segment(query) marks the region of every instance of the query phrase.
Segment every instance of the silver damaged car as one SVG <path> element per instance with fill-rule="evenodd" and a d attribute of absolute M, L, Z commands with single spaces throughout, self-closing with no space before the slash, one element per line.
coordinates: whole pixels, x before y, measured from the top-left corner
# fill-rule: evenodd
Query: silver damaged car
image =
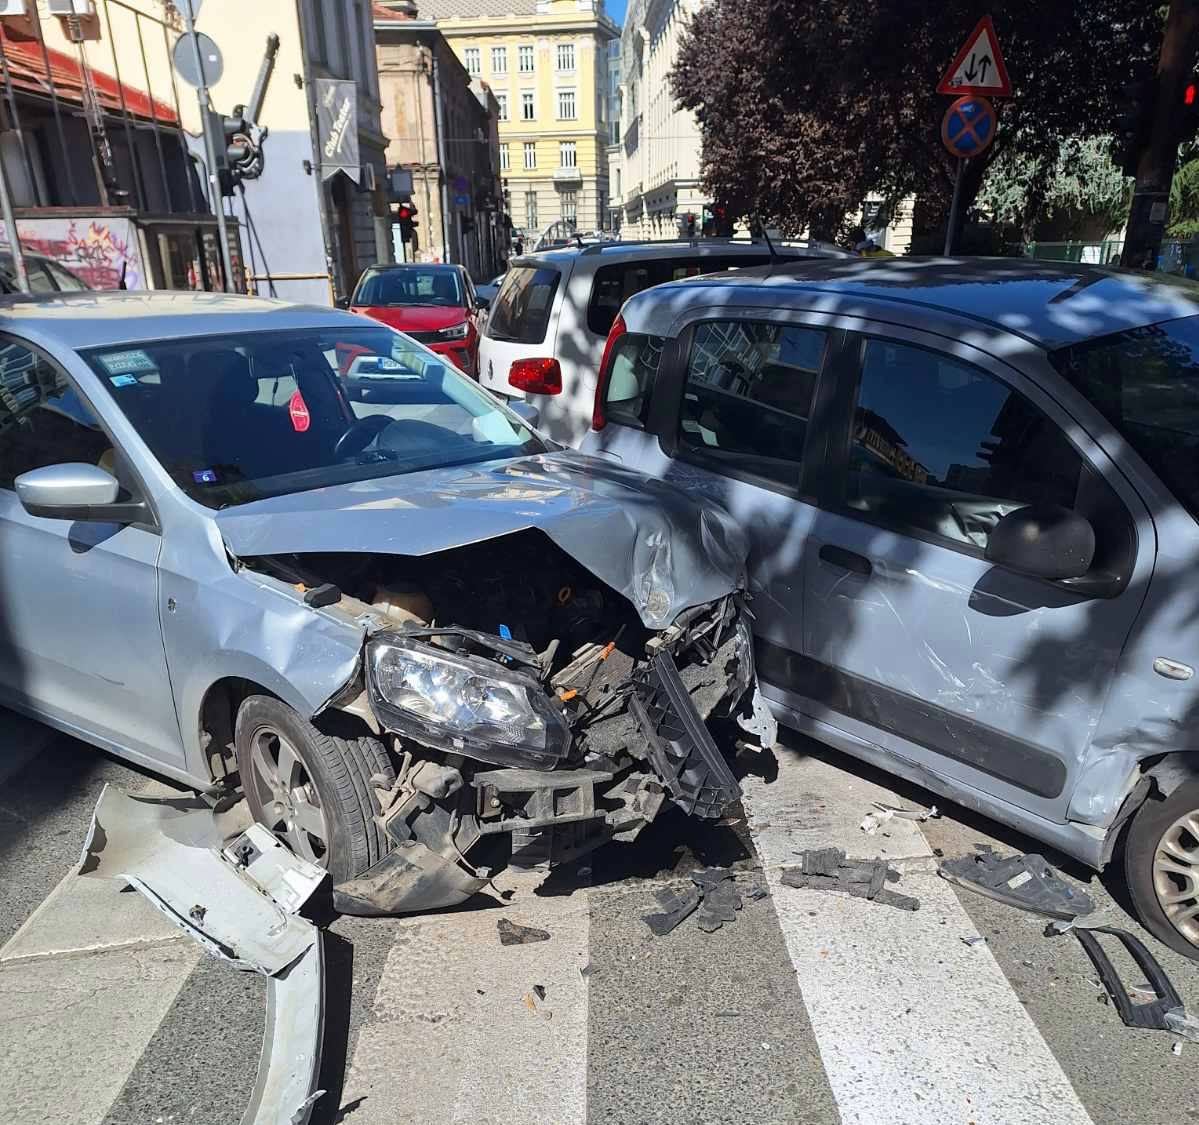
<path fill-rule="evenodd" d="M 0 694 L 11 706 L 224 801 L 243 793 L 254 816 L 301 856 L 329 869 L 339 910 L 363 913 L 413 911 L 463 902 L 502 864 L 551 865 L 636 834 L 670 802 L 699 817 L 719 818 L 740 793 L 727 753 L 742 734 L 773 741 L 773 723 L 757 692 L 744 592 L 746 541 L 724 511 L 612 463 L 555 447 L 537 434 L 531 410 L 505 407 L 407 336 L 342 312 L 225 295 L 106 293 L 6 301 L 0 347 Z"/>

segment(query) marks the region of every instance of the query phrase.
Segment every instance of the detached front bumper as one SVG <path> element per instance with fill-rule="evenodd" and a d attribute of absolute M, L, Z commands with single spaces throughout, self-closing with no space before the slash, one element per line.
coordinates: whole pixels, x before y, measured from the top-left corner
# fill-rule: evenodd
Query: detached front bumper
<path fill-rule="evenodd" d="M 669 801 L 697 818 L 719 819 L 742 795 L 728 758 L 738 727 L 768 746 L 773 743 L 773 722 L 762 722 L 747 614 L 737 596 L 703 608 L 650 640 L 645 657 L 618 657 L 607 647 L 589 664 L 576 661 L 550 681 L 554 702 L 568 719 L 573 742 L 557 768 L 525 768 L 479 753 L 480 769 L 464 747 L 443 739 L 433 745 L 436 760 L 408 760 L 386 798 L 379 820 L 397 847 L 363 875 L 335 888 L 335 905 L 344 913 L 395 913 L 432 909 L 460 903 L 486 885 L 492 868 L 474 866 L 494 858 L 501 837 L 511 836 L 509 859 L 514 866 L 547 868 L 571 861 L 609 841 L 632 841 Z M 513 641 L 490 637 L 506 676 L 512 676 Z"/>

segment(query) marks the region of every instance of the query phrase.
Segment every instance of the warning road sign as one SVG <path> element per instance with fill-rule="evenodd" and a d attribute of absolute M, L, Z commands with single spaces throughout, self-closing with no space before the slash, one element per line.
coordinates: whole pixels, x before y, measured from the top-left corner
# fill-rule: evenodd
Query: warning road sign
<path fill-rule="evenodd" d="M 978 94 L 993 97 L 1011 97 L 1011 84 L 990 15 L 982 18 L 954 59 L 937 88 L 938 93 L 949 95 Z"/>
<path fill-rule="evenodd" d="M 942 126 L 942 140 L 951 155 L 963 158 L 977 156 L 991 144 L 995 135 L 996 118 L 994 108 L 986 98 L 978 96 L 964 96 L 954 101 L 946 112 Z"/>

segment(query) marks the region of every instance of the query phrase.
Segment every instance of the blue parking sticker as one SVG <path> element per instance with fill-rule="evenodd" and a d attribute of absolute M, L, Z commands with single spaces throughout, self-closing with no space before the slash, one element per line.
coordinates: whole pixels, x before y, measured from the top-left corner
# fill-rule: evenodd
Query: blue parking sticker
<path fill-rule="evenodd" d="M 110 376 L 110 382 L 115 387 L 123 387 L 137 384 L 137 377 L 131 374 L 123 374 L 119 375 Z"/>
<path fill-rule="evenodd" d="M 193 480 L 198 484 L 212 484 L 217 482 L 217 474 L 215 470 L 210 469 L 196 470 L 192 472 Z"/>

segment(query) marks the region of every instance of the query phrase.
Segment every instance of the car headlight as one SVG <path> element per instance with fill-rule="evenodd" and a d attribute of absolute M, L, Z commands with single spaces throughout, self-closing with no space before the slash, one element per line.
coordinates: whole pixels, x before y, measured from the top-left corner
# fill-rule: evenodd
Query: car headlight
<path fill-rule="evenodd" d="M 398 634 L 384 633 L 372 638 L 367 647 L 371 706 L 382 723 L 402 735 L 408 735 L 425 744 L 499 765 L 517 765 L 548 769 L 558 764 L 571 744 L 567 721 L 533 677 L 483 658 L 449 651 Z"/>
<path fill-rule="evenodd" d="M 469 333 L 469 322 L 465 321 L 460 324 L 441 329 L 439 332 L 439 338 L 446 340 L 463 339 L 467 337 Z"/>

